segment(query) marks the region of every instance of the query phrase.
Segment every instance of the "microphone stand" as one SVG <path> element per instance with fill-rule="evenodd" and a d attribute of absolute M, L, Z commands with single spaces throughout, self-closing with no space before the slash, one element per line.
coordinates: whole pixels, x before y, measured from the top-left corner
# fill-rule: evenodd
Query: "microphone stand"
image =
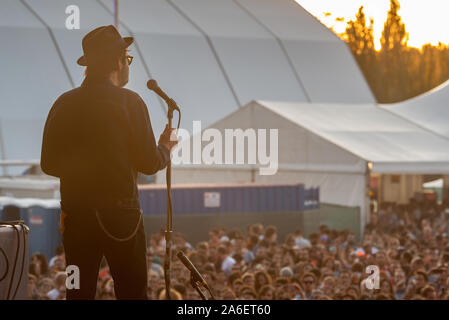
<path fill-rule="evenodd" d="M 200 288 L 200 286 L 204 286 L 207 290 L 209 293 L 211 297 L 209 300 L 215 300 L 215 298 L 213 294 L 205 280 L 202 279 L 200 274 L 198 273 L 194 273 L 191 269 L 190 271 L 190 282 L 193 288 L 198 292 L 202 299 L 203 300 L 208 300 L 204 295 Z M 193 263 L 185 256 L 184 255 L 184 259 L 188 261 L 188 263 L 194 267 Z M 182 260 L 178 255 L 178 257 L 182 262 Z M 184 262 L 182 263 L 187 267 Z"/>
<path fill-rule="evenodd" d="M 164 263 L 164 275 L 165 281 L 166 299 L 171 301 L 170 290 L 170 268 L 172 253 L 172 213 L 171 190 L 171 158 L 169 158 L 166 171 L 167 197 L 167 217 L 165 234 L 166 248 L 166 257 Z M 161 90 L 157 84 L 156 80 L 150 79 L 147 83 L 147 87 L 151 90 L 156 92 L 167 104 L 168 108 L 167 114 L 168 122 L 168 126 L 170 130 L 172 127 L 173 112 L 174 110 L 178 111 L 178 122 L 177 129 L 179 129 L 180 122 L 181 118 L 181 113 L 179 108 L 174 100 L 170 98 Z"/>
<path fill-rule="evenodd" d="M 166 295 L 166 299 L 171 301 L 170 291 L 171 279 L 170 275 L 170 271 L 172 252 L 172 236 L 173 232 L 172 227 L 172 213 L 171 190 L 171 160 L 169 160 L 166 170 L 167 197 L 167 217 L 165 234 L 166 248 L 166 257 L 164 263 L 164 272 Z M 168 107 L 167 115 L 169 128 L 172 128 L 173 111 L 177 109 L 175 108 L 176 104 L 172 99 L 167 103 Z"/>
<path fill-rule="evenodd" d="M 199 289 L 201 282 L 197 280 L 193 273 L 191 272 L 190 278 L 190 282 L 193 288 L 198 292 L 202 299 L 203 300 L 215 300 L 215 298 L 207 283 L 205 283 L 203 284 L 210 296 L 210 299 L 207 299 L 200 288 Z"/>
<path fill-rule="evenodd" d="M 193 288 L 198 292 L 202 299 L 203 300 L 207 300 L 207 299 L 203 293 L 200 289 L 198 284 L 193 274 L 194 273 L 191 273 L 190 278 L 190 282 Z"/>

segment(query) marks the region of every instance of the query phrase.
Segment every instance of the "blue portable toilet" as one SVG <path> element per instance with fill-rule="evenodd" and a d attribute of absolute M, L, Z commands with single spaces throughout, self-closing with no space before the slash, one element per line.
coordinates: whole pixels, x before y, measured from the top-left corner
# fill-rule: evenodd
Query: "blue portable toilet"
<path fill-rule="evenodd" d="M 28 240 L 29 256 L 38 252 L 44 254 L 48 260 L 55 255 L 56 247 L 62 243 L 62 238 L 59 229 L 59 218 L 60 208 L 59 201 L 55 199 L 42 199 L 24 198 L 2 197 L 0 204 L 0 221 L 7 221 L 22 220 L 29 228 Z"/>
<path fill-rule="evenodd" d="M 27 208 L 21 208 L 21 218 L 30 229 L 29 236 L 29 250 L 30 254 L 36 253 L 38 252 L 44 254 L 48 260 L 54 256 L 57 246 L 62 245 L 62 237 L 59 228 L 59 218 L 60 208 L 48 208 L 37 206 L 32 206 Z"/>

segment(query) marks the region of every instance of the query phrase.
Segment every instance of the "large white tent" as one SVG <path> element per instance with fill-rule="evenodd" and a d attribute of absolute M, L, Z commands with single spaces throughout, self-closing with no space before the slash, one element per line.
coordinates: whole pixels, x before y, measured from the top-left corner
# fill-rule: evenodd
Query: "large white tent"
<path fill-rule="evenodd" d="M 225 136 L 225 129 L 278 129 L 278 172 L 273 175 L 259 175 L 257 165 L 235 166 L 220 164 L 182 164 L 174 167 L 172 179 L 175 183 L 190 182 L 232 182 L 245 181 L 268 182 L 301 182 L 309 186 L 320 186 L 320 201 L 328 203 L 359 207 L 361 211 L 361 228 L 366 223 L 368 211 L 367 187 L 369 175 L 373 173 L 388 174 L 392 173 L 412 175 L 449 173 L 449 140 L 372 104 L 318 104 L 258 101 L 249 104 L 211 126 L 217 129 Z M 163 172 L 159 172 L 157 182 L 163 182 Z M 203 149 L 209 142 L 202 142 Z M 222 155 L 226 152 L 223 146 Z"/>
<path fill-rule="evenodd" d="M 371 103 L 375 100 L 347 45 L 293 0 L 120 0 L 120 30 L 123 35 L 134 35 L 136 40 L 131 48 L 134 58 L 128 88 L 137 91 L 148 105 L 155 134 L 159 135 L 165 123 L 165 104 L 146 88 L 146 81 L 153 76 L 160 85 L 183 109 L 182 126 L 190 131 L 193 120 L 201 120 L 206 127 L 254 99 L 313 102 Z M 22 160 L 39 159 L 43 126 L 51 105 L 61 93 L 81 84 L 84 69 L 76 64 L 77 58 L 82 55 L 81 40 L 86 33 L 96 27 L 113 23 L 113 0 L 1 0 L 0 5 L 0 39 L 3 44 L 0 54 L 0 66 L 3 76 L 0 81 L 0 160 Z M 79 6 L 81 30 L 66 30 L 66 8 L 71 5 Z"/>
<path fill-rule="evenodd" d="M 393 104 L 380 105 L 383 109 L 393 113 L 443 137 L 449 139 L 449 80 L 439 86 L 425 93 L 411 99 L 401 102 Z M 449 175 L 447 174 L 442 176 L 444 183 L 444 197 L 446 197 L 449 183 Z"/>
<path fill-rule="evenodd" d="M 381 105 L 381 107 L 413 122 L 423 127 L 436 133 L 449 138 L 449 81 L 447 81 L 430 91 L 408 100 L 398 103 L 385 105 Z"/>

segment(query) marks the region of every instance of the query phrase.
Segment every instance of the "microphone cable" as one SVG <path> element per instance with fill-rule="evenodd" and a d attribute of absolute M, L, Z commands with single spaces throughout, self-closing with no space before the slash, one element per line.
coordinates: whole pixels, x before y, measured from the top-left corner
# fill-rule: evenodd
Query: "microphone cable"
<path fill-rule="evenodd" d="M 16 296 L 20 286 L 21 281 L 22 281 L 24 269 L 25 269 L 26 251 L 26 233 L 25 235 L 26 229 L 27 227 L 22 223 L 20 223 L 20 224 L 22 231 L 23 240 L 22 245 L 23 249 L 22 262 L 22 266 L 20 274 L 18 283 L 15 291 L 14 294 L 11 299 L 14 300 Z"/>
<path fill-rule="evenodd" d="M 4 280 L 8 274 L 9 270 L 9 260 L 3 248 L 0 248 L 0 252 L 1 252 L 4 258 L 6 264 L 6 268 L 4 273 L 0 278 L 0 282 Z"/>

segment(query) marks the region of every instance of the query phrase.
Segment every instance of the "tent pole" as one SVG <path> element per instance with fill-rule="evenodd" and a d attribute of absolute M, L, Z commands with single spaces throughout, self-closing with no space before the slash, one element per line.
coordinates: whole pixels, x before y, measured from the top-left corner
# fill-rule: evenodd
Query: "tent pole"
<path fill-rule="evenodd" d="M 114 0 L 114 24 L 117 29 L 119 29 L 119 0 Z"/>
<path fill-rule="evenodd" d="M 363 211 L 364 211 L 361 215 L 361 233 L 360 231 L 361 238 L 363 238 L 364 230 L 365 226 L 370 222 L 370 198 L 369 193 L 370 187 L 370 183 L 372 167 L 372 163 L 368 161 L 366 162 L 365 171 L 365 189 L 364 200 L 365 198 Z"/>

